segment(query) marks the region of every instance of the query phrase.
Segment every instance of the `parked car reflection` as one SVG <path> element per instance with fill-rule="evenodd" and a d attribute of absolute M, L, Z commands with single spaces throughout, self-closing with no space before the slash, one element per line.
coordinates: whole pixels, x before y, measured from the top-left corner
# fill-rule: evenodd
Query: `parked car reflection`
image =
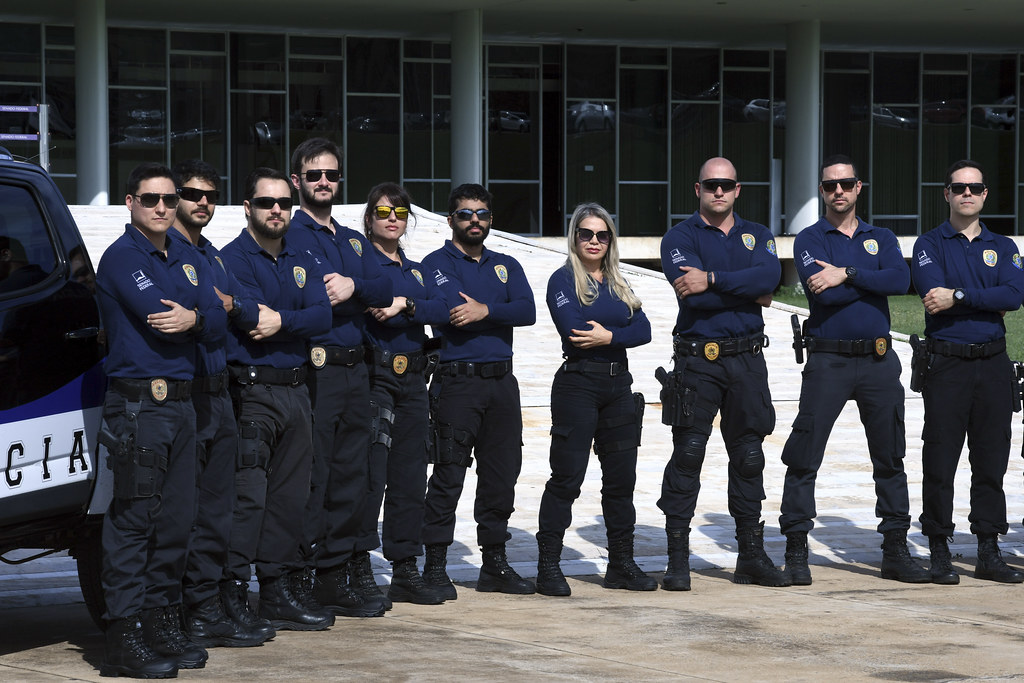
<path fill-rule="evenodd" d="M 872 109 L 872 116 L 873 120 L 877 125 L 905 129 L 916 128 L 918 124 L 918 119 L 913 115 L 909 109 L 891 107 L 880 105 L 874 105 Z"/>
<path fill-rule="evenodd" d="M 786 120 L 786 102 L 777 100 L 773 104 L 768 98 L 755 98 L 745 105 L 743 111 L 744 117 L 748 120 L 762 122 L 772 121 L 774 127 L 782 129 L 785 128 Z"/>
<path fill-rule="evenodd" d="M 488 124 L 489 130 L 499 132 L 503 131 L 522 132 L 529 132 L 531 120 L 526 113 L 506 110 L 490 110 L 488 116 Z"/>
<path fill-rule="evenodd" d="M 571 104 L 567 110 L 567 127 L 569 131 L 579 133 L 593 131 L 609 130 L 615 127 L 615 112 L 607 103 L 585 101 Z"/>

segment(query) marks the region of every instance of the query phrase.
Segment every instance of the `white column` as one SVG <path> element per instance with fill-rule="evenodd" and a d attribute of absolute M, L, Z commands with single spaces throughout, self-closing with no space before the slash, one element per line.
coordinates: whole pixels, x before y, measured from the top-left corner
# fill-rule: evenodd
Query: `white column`
<path fill-rule="evenodd" d="M 451 111 L 451 179 L 453 188 L 463 183 L 483 183 L 483 78 L 482 9 L 471 9 L 453 13 L 451 46 L 452 62 Z"/>
<path fill-rule="evenodd" d="M 819 181 L 818 168 L 820 161 L 821 56 L 820 45 L 820 21 L 814 20 L 787 25 L 786 64 L 786 108 L 785 191 L 786 234 L 795 234 L 819 219 L 817 186 Z"/>
<path fill-rule="evenodd" d="M 75 4 L 76 146 L 77 198 L 78 204 L 106 205 L 110 203 L 109 170 L 107 47 L 107 32 L 105 10 L 106 0 L 77 0 Z"/>

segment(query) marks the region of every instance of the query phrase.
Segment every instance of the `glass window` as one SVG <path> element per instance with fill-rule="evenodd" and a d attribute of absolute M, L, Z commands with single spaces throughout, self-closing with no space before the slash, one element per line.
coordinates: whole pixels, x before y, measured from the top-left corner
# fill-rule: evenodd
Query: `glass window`
<path fill-rule="evenodd" d="M 719 53 L 718 49 L 699 49 L 675 48 L 672 52 L 672 99 L 714 100 L 718 101 L 721 92 Z"/>
<path fill-rule="evenodd" d="M 948 220 L 949 216 L 949 206 L 944 199 L 943 188 L 944 177 L 935 184 L 923 185 L 921 189 L 921 233 L 926 232 Z"/>
<path fill-rule="evenodd" d="M 724 50 L 724 65 L 726 68 L 735 67 L 743 67 L 748 68 L 752 67 L 769 68 L 769 64 L 770 52 L 766 50 Z"/>
<path fill-rule="evenodd" d="M 46 42 L 47 46 L 53 46 L 74 47 L 74 28 L 71 26 L 62 26 L 46 25 L 45 29 L 46 33 Z"/>
<path fill-rule="evenodd" d="M 76 139 L 75 134 L 76 118 L 75 95 L 75 51 L 64 49 L 47 49 L 45 58 L 46 86 L 45 98 L 49 108 L 48 116 L 50 135 L 50 173 L 55 174 L 72 174 L 76 172 Z"/>
<path fill-rule="evenodd" d="M 270 90 L 283 90 L 285 85 L 285 37 L 280 35 L 236 33 L 231 35 L 231 60 L 232 88 L 237 89 Z"/>
<path fill-rule="evenodd" d="M 341 59 L 325 59 L 291 58 L 289 62 L 289 108 L 290 150 L 294 149 L 305 140 L 315 137 L 326 137 L 342 147 L 344 140 L 344 121 L 343 92 L 344 65 Z"/>
<path fill-rule="evenodd" d="M 734 163 L 741 181 L 768 181 L 770 172 L 770 138 L 772 125 L 784 125 L 784 114 L 777 103 L 770 101 L 770 73 L 766 71 L 726 71 L 724 75 L 723 104 L 723 121 L 722 154 Z"/>
<path fill-rule="evenodd" d="M 399 93 L 400 45 L 398 39 L 370 38 L 349 38 L 347 43 L 348 57 L 348 91 L 356 93 Z"/>
<path fill-rule="evenodd" d="M 530 67 L 489 66 L 487 127 L 488 131 L 488 179 L 534 180 L 539 178 L 540 170 L 539 158 L 540 146 L 539 125 L 539 67 Z"/>
<path fill-rule="evenodd" d="M 0 132 L 15 135 L 35 135 L 38 131 L 38 117 L 37 113 L 13 112 L 0 112 Z M 40 93 L 41 89 L 39 85 L 8 85 L 0 84 L 0 104 L 11 105 L 31 105 L 40 103 Z M 5 147 L 14 155 L 30 159 L 37 159 L 40 149 L 38 140 L 2 140 L 0 144 Z"/>
<path fill-rule="evenodd" d="M 225 52 L 225 33 L 209 33 L 190 31 L 171 31 L 171 50 L 198 52 Z"/>
<path fill-rule="evenodd" d="M 769 226 L 770 186 L 763 184 L 742 183 L 740 195 L 736 200 L 734 208 L 736 213 L 746 220 Z M 743 178 L 742 171 L 740 177 Z"/>
<path fill-rule="evenodd" d="M 620 64 L 627 65 L 662 66 L 667 65 L 667 49 L 659 48 L 622 47 L 620 51 Z"/>
<path fill-rule="evenodd" d="M 491 65 L 500 64 L 538 64 L 540 61 L 540 53 L 538 47 L 533 45 L 492 45 L 487 48 L 488 63 Z"/>
<path fill-rule="evenodd" d="M 973 105 L 995 104 L 1003 104 L 1011 97 L 1015 95 L 1018 72 L 1016 62 L 1016 55 L 973 55 L 971 62 L 971 91 Z"/>
<path fill-rule="evenodd" d="M 925 54 L 923 58 L 924 70 L 929 71 L 966 72 L 967 68 L 967 55 L 963 54 L 941 53 L 936 54 Z"/>
<path fill-rule="evenodd" d="M 111 125 L 110 138 L 110 194 L 112 199 L 123 197 L 124 185 L 132 169 L 142 162 L 167 163 L 166 115 L 167 106 L 165 89 L 109 88 L 109 110 Z"/>
<path fill-rule="evenodd" d="M 616 68 L 616 51 L 613 46 L 567 45 L 566 52 L 565 92 L 567 97 L 585 99 L 585 98 L 608 99 L 614 100 L 616 96 L 615 72 Z"/>
<path fill-rule="evenodd" d="M 432 109 L 433 100 L 432 91 L 432 64 L 420 62 L 407 62 L 404 66 L 404 81 L 403 118 L 405 131 L 404 136 L 404 176 L 414 178 L 431 178 L 432 174 L 435 115 Z"/>
<path fill-rule="evenodd" d="M 867 175 L 869 167 L 870 138 L 869 99 L 869 73 L 828 73 L 823 80 L 823 101 L 822 114 L 823 156 L 840 153 L 851 156 L 858 164 L 861 173 Z M 864 211 L 868 205 L 863 202 Z"/>
<path fill-rule="evenodd" d="M 620 137 L 620 181 L 666 181 L 668 172 L 667 137 L 667 97 L 668 75 L 667 70 L 657 70 L 624 68 L 620 70 L 621 106 L 618 116 Z"/>
<path fill-rule="evenodd" d="M 341 58 L 344 54 L 344 39 L 339 37 L 292 36 L 290 40 L 290 55 L 295 56 L 299 55 L 306 56 L 319 56 Z"/>
<path fill-rule="evenodd" d="M 918 89 L 919 57 L 918 53 L 874 53 L 874 102 L 884 104 L 902 104 L 917 103 L 919 99 Z"/>
<path fill-rule="evenodd" d="M 919 209 L 917 196 L 919 151 L 915 119 L 913 126 L 903 124 L 903 117 L 893 109 L 876 105 L 873 114 L 874 124 L 872 176 L 871 180 L 874 186 L 883 190 L 872 194 L 873 214 L 894 215 L 917 215 Z"/>
<path fill-rule="evenodd" d="M 5 207 L 0 219 L 0 299 L 13 292 L 34 287 L 55 270 L 57 263 L 56 253 L 49 235 L 43 212 L 29 189 L 21 186 L 0 183 L 0 206 Z"/>
<path fill-rule="evenodd" d="M 232 144 L 230 149 L 232 174 L 231 183 L 232 203 L 240 203 L 244 197 L 244 180 L 255 167 L 264 166 L 287 172 L 287 153 L 285 147 L 283 122 L 285 114 L 285 96 L 281 94 L 236 92 L 231 94 L 231 106 Z"/>
<path fill-rule="evenodd" d="M 581 202 L 594 201 L 606 207 L 615 207 L 615 130 L 616 114 L 614 101 L 585 100 L 568 103 L 566 119 L 566 179 L 565 206 L 567 211 Z"/>
<path fill-rule="evenodd" d="M 618 225 L 622 236 L 662 236 L 669 228 L 668 189 L 666 183 L 638 184 L 628 183 L 620 185 L 619 191 L 620 209 L 618 216 Z"/>
<path fill-rule="evenodd" d="M 191 158 L 201 158 L 214 166 L 222 174 L 227 174 L 227 161 L 226 140 L 227 118 L 225 71 L 226 57 L 214 55 L 188 55 L 172 54 L 170 80 L 171 108 L 171 157 L 172 163 Z"/>
<path fill-rule="evenodd" d="M 403 40 L 403 48 L 404 58 L 409 59 L 414 58 L 427 59 L 431 57 L 432 51 L 432 44 L 430 41 L 418 40 L 407 40 Z"/>
<path fill-rule="evenodd" d="M 515 233 L 536 234 L 540 231 L 539 209 L 540 205 L 540 189 L 538 183 L 521 183 L 491 182 L 489 188 L 493 195 L 494 220 L 492 226 L 496 229 Z"/>
<path fill-rule="evenodd" d="M 719 145 L 719 115 L 720 107 L 717 103 L 688 103 L 678 104 L 673 107 L 672 120 L 672 163 L 671 210 L 674 215 L 690 215 L 697 207 L 693 186 L 696 181 L 700 166 L 708 159 L 718 155 Z"/>
<path fill-rule="evenodd" d="M 945 171 L 951 161 L 967 157 L 967 77 L 946 74 L 938 75 L 925 74 L 923 78 L 922 133 L 922 182 L 944 183 Z M 928 229 L 929 224 L 922 220 L 922 230 Z"/>
<path fill-rule="evenodd" d="M 113 86 L 164 86 L 166 77 L 166 31 L 134 28 L 109 28 L 108 39 L 109 84 Z"/>
<path fill-rule="evenodd" d="M 37 82 L 41 81 L 41 26 L 36 24 L 0 23 L 0 81 Z"/>
<path fill-rule="evenodd" d="M 384 180 L 397 181 L 401 178 L 399 135 L 400 97 L 348 96 L 348 135 L 347 158 L 349 162 L 345 171 L 347 190 L 346 197 L 349 202 L 363 201 L 371 188 Z"/>

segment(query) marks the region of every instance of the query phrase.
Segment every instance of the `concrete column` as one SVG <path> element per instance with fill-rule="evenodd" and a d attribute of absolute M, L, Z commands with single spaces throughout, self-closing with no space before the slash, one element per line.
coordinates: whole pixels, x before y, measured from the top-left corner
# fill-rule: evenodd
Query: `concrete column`
<path fill-rule="evenodd" d="M 451 178 L 453 187 L 463 183 L 482 183 L 484 178 L 483 171 L 483 82 L 482 9 L 471 9 L 453 13 L 451 49 L 452 61 L 451 122 Z"/>
<path fill-rule="evenodd" d="M 821 54 L 820 49 L 820 20 L 788 24 L 787 29 L 786 60 L 787 68 L 786 114 L 785 187 L 786 234 L 795 234 L 819 219 L 817 186 L 819 181 L 818 168 L 820 161 Z"/>
<path fill-rule="evenodd" d="M 77 200 L 79 204 L 105 205 L 110 204 L 109 169 L 107 50 L 107 31 L 105 11 L 106 0 L 77 0 L 75 4 L 76 144 Z"/>

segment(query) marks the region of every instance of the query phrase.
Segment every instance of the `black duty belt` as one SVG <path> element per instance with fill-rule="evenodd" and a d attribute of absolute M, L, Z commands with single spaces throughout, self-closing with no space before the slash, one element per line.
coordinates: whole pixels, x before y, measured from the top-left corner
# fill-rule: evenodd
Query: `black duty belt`
<path fill-rule="evenodd" d="M 764 334 L 743 338 L 715 339 L 687 339 L 680 337 L 674 338 L 674 350 L 677 355 L 702 356 L 710 361 L 716 361 L 719 357 L 750 353 L 755 356 L 761 353 L 762 348 L 769 347 L 769 338 Z"/>
<path fill-rule="evenodd" d="M 311 365 L 318 370 L 328 364 L 350 366 L 364 361 L 366 351 L 363 345 L 348 348 L 335 346 L 315 345 L 310 348 L 309 355 Z"/>
<path fill-rule="evenodd" d="M 500 378 L 512 371 L 512 360 L 501 361 L 484 363 L 462 362 L 443 362 L 439 364 L 435 374 L 454 376 L 469 376 L 485 378 Z"/>
<path fill-rule="evenodd" d="M 834 353 L 849 356 L 861 356 L 874 355 L 880 357 L 885 356 L 891 345 L 891 336 L 883 336 L 872 339 L 858 339 L 854 340 L 838 339 L 826 339 L 810 337 L 806 339 L 806 347 L 809 352 L 815 352 Z"/>
<path fill-rule="evenodd" d="M 191 399 L 192 385 L 192 380 L 173 380 L 160 377 L 145 379 L 129 379 L 117 377 L 112 377 L 109 384 L 110 388 L 130 400 L 139 401 L 145 398 L 150 398 L 159 403 L 169 400 L 187 400 Z"/>
<path fill-rule="evenodd" d="M 968 359 L 984 359 L 998 354 L 1006 350 L 1006 339 L 1002 338 L 990 342 L 977 344 L 969 344 L 957 343 L 929 338 L 927 342 L 927 348 L 929 352 L 939 355 Z"/>
<path fill-rule="evenodd" d="M 240 384 L 246 385 L 263 384 L 295 386 L 301 384 L 305 381 L 307 373 L 307 367 L 287 368 L 277 368 L 270 366 L 252 366 L 230 365 L 228 368 L 231 378 Z"/>
<path fill-rule="evenodd" d="M 628 371 L 628 362 L 603 362 L 586 359 L 576 360 L 569 359 L 561 365 L 563 371 L 569 372 L 573 372 L 611 376 L 616 376 Z"/>
<path fill-rule="evenodd" d="M 193 393 L 201 393 L 218 394 L 228 386 L 230 380 L 226 369 L 215 375 L 194 378 L 192 389 Z"/>
<path fill-rule="evenodd" d="M 390 369 L 396 376 L 402 376 L 410 372 L 415 373 L 421 373 L 426 369 L 428 362 L 427 356 L 422 352 L 398 353 L 374 347 L 367 356 L 369 361 L 375 366 Z"/>

